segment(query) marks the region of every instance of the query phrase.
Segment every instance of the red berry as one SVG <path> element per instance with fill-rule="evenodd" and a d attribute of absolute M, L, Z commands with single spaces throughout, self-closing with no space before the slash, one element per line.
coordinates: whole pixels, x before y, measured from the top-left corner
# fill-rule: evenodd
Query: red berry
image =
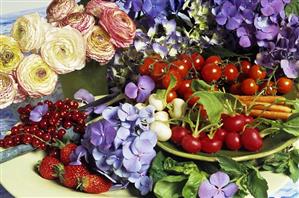
<path fill-rule="evenodd" d="M 224 141 L 225 138 L 227 134 L 227 131 L 221 128 L 218 128 L 215 133 L 214 136 L 216 138 L 222 141 Z"/>
<path fill-rule="evenodd" d="M 34 137 L 32 140 L 32 143 L 31 143 L 34 148 L 36 148 L 40 147 L 40 145 L 42 142 L 38 139 Z"/>
<path fill-rule="evenodd" d="M 290 92 L 292 90 L 293 86 L 293 84 L 294 84 L 292 80 L 285 77 L 280 77 L 282 78 L 279 78 L 277 82 L 277 86 L 278 92 L 282 94 L 286 94 Z"/>
<path fill-rule="evenodd" d="M 65 134 L 66 134 L 66 130 L 64 129 L 59 129 L 57 133 L 59 139 L 62 139 Z"/>
<path fill-rule="evenodd" d="M 50 141 L 51 140 L 51 136 L 50 133 L 45 133 L 42 135 L 42 139 L 46 142 Z"/>
<path fill-rule="evenodd" d="M 226 147 L 230 150 L 239 150 L 241 147 L 240 135 L 238 133 L 232 132 L 233 133 L 229 133 L 226 135 L 225 142 Z"/>
<path fill-rule="evenodd" d="M 41 176 L 46 179 L 53 180 L 57 178 L 57 175 L 55 171 L 55 167 L 60 163 L 56 158 L 48 156 L 46 156 L 41 162 L 38 169 Z"/>
<path fill-rule="evenodd" d="M 80 165 L 68 165 L 63 168 L 63 166 L 61 165 L 56 169 L 58 169 L 58 173 L 60 182 L 65 186 L 70 188 L 74 188 L 77 187 L 78 183 L 78 180 L 82 177 L 90 174 L 89 172 L 84 166 Z"/>
<path fill-rule="evenodd" d="M 39 130 L 37 130 L 34 135 L 35 135 L 41 138 L 43 135 L 44 134 L 43 131 Z"/>
<path fill-rule="evenodd" d="M 243 94 L 248 95 L 254 95 L 258 90 L 258 86 L 254 80 L 250 78 L 246 79 L 241 83 L 241 90 Z"/>
<path fill-rule="evenodd" d="M 193 61 L 193 66 L 194 64 L 195 69 L 199 71 L 202 67 L 204 64 L 204 59 L 201 55 L 196 52 L 192 54 L 191 57 Z"/>
<path fill-rule="evenodd" d="M 24 134 L 22 138 L 22 142 L 25 144 L 31 144 L 32 142 L 32 136 L 28 134 Z"/>
<path fill-rule="evenodd" d="M 104 177 L 103 176 L 95 175 L 85 175 L 87 176 L 83 176 L 79 183 L 80 189 L 80 190 L 88 193 L 92 193 L 96 194 L 105 192 L 109 191 L 110 187 L 112 186 L 112 182 Z"/>
<path fill-rule="evenodd" d="M 77 109 L 79 105 L 78 102 L 74 101 L 70 101 L 69 104 L 70 108 L 75 109 Z"/>
<path fill-rule="evenodd" d="M 228 132 L 241 132 L 243 129 L 246 123 L 245 124 L 245 120 L 243 116 L 241 115 L 233 115 L 235 116 L 230 116 L 224 117 L 222 123 L 223 121 L 223 127 L 222 125 L 223 129 L 224 129 Z"/>
<path fill-rule="evenodd" d="M 246 128 L 241 136 L 241 141 L 243 146 L 246 150 L 254 152 L 260 150 L 261 146 L 262 148 L 263 142 L 261 135 L 260 137 L 259 131 L 255 128 Z"/>
<path fill-rule="evenodd" d="M 225 79 L 229 81 L 233 81 L 237 79 L 239 75 L 239 72 L 237 68 L 234 64 L 227 64 L 223 70 L 223 75 Z"/>
<path fill-rule="evenodd" d="M 46 129 L 48 125 L 48 124 L 47 120 L 43 119 L 39 122 L 39 127 L 43 129 Z"/>
<path fill-rule="evenodd" d="M 182 140 L 181 144 L 183 149 L 187 152 L 190 153 L 196 153 L 200 151 L 201 149 L 201 143 L 199 139 L 194 137 L 191 135 L 186 135 Z"/>
<path fill-rule="evenodd" d="M 63 123 L 63 127 L 66 129 L 68 129 L 72 127 L 72 123 L 70 121 L 66 121 Z"/>
<path fill-rule="evenodd" d="M 175 143 L 179 145 L 181 144 L 182 140 L 186 135 L 191 134 L 191 132 L 187 129 L 184 127 L 178 126 L 173 127 L 171 128 L 172 132 L 171 140 Z"/>
<path fill-rule="evenodd" d="M 208 137 L 201 140 L 201 149 L 203 152 L 210 153 L 215 153 L 221 150 L 222 146 L 222 141 L 216 138 L 211 139 Z"/>
<path fill-rule="evenodd" d="M 0 140 L 0 147 L 4 147 L 4 140 Z"/>
<path fill-rule="evenodd" d="M 68 144 L 66 144 L 60 151 L 60 159 L 63 164 L 67 165 L 71 162 L 71 158 L 70 158 L 72 153 L 76 150 L 77 146 L 76 144 L 70 143 Z"/>
<path fill-rule="evenodd" d="M 18 127 L 12 127 L 11 130 L 11 134 L 17 134 L 19 132 Z"/>
<path fill-rule="evenodd" d="M 222 62 L 221 58 L 218 56 L 212 56 L 208 57 L 205 61 L 205 64 L 211 64 L 209 63 L 220 64 Z"/>
<path fill-rule="evenodd" d="M 245 60 L 243 61 L 241 61 L 241 69 L 242 73 L 246 74 L 250 74 L 249 73 L 251 67 L 251 63 Z"/>
<path fill-rule="evenodd" d="M 258 65 L 253 65 L 250 69 L 249 73 L 249 77 L 256 81 L 259 80 L 263 80 L 266 76 L 267 72 L 266 74 L 266 71 L 262 70 L 262 68 Z"/>
<path fill-rule="evenodd" d="M 58 100 L 58 102 L 57 100 L 55 104 L 56 108 L 61 109 L 63 106 L 64 105 L 62 101 L 60 100 Z"/>
<path fill-rule="evenodd" d="M 217 65 L 215 63 L 212 63 L 204 65 L 201 71 L 201 75 L 202 77 L 205 81 L 210 83 L 211 82 L 219 80 L 221 76 L 221 68 Z"/>

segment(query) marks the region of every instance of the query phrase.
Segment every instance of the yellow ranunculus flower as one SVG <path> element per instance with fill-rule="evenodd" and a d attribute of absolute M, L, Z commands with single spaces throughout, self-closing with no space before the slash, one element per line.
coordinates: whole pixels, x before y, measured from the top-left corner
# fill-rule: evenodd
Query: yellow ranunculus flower
<path fill-rule="evenodd" d="M 8 74 L 0 72 L 0 109 L 2 109 L 12 104 L 14 100 L 14 98 L 16 94 L 16 88 L 17 86 L 12 76 Z"/>

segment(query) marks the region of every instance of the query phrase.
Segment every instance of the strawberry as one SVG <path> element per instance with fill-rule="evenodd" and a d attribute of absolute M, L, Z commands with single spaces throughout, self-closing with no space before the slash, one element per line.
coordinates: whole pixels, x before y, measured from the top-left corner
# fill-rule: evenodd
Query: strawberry
<path fill-rule="evenodd" d="M 57 167 L 58 171 L 59 179 L 62 184 L 67 187 L 71 188 L 75 188 L 78 184 L 79 179 L 82 177 L 90 174 L 89 172 L 84 166 L 80 165 L 68 165 L 64 167 L 62 165 L 58 165 Z"/>
<path fill-rule="evenodd" d="M 47 156 L 43 158 L 43 159 L 39 165 L 38 170 L 41 176 L 46 179 L 53 180 L 57 178 L 58 177 L 55 171 L 55 167 L 59 165 L 59 164 L 62 165 L 56 158 L 48 156 Z"/>
<path fill-rule="evenodd" d="M 106 192 L 109 190 L 112 185 L 112 182 L 101 176 L 95 175 L 85 175 L 87 176 L 83 176 L 79 182 L 78 188 L 82 191 L 89 193 L 93 193 L 96 194 Z"/>
<path fill-rule="evenodd" d="M 61 147 L 60 154 L 60 158 L 61 162 L 65 165 L 68 165 L 69 164 L 71 160 L 70 157 L 73 152 L 74 152 L 77 147 L 77 145 L 72 143 L 68 143 L 70 144 L 66 144 L 62 149 Z"/>

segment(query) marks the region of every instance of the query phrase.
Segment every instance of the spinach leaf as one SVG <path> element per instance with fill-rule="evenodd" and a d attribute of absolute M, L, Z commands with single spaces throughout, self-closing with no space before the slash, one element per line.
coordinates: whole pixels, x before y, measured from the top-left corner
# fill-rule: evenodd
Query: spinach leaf
<path fill-rule="evenodd" d="M 285 7 L 285 11 L 287 15 L 293 14 L 295 15 L 299 15 L 299 4 L 298 0 L 292 0 L 291 3 L 290 3 Z"/>
<path fill-rule="evenodd" d="M 257 168 L 253 167 L 248 168 L 250 169 L 248 176 L 247 183 L 247 188 L 250 193 L 253 197 L 262 198 L 268 198 L 267 189 L 268 191 L 268 185 L 266 180 L 261 176 Z"/>
<path fill-rule="evenodd" d="M 230 113 L 231 110 L 236 111 L 242 112 L 244 107 L 243 106 L 241 102 L 234 96 L 232 94 L 221 92 L 214 92 L 215 95 L 222 104 L 224 104 L 224 110 L 226 113 Z M 232 108 L 234 109 L 231 109 Z"/>
<path fill-rule="evenodd" d="M 165 171 L 174 172 L 174 173 L 178 173 L 186 175 L 190 175 L 193 172 L 199 172 L 199 170 L 197 166 L 194 162 L 191 161 L 187 162 L 178 162 L 169 157 L 165 160 L 164 165 L 164 167 L 163 167 Z"/>
<path fill-rule="evenodd" d="M 196 198 L 198 197 L 197 193 L 200 185 L 206 178 L 206 174 L 204 172 L 200 172 L 194 171 L 192 172 L 191 172 L 187 181 L 184 187 L 183 188 L 182 194 L 184 198 Z"/>
<path fill-rule="evenodd" d="M 295 113 L 291 115 L 286 122 L 282 122 L 280 127 L 283 131 L 293 135 L 297 137 L 299 137 L 299 113 Z"/>
<path fill-rule="evenodd" d="M 237 178 L 242 176 L 242 175 L 246 174 L 246 166 L 245 166 L 241 163 L 239 163 L 230 158 L 223 156 L 217 156 L 218 161 L 221 168 L 223 170 L 227 173 Z"/>
<path fill-rule="evenodd" d="M 149 174 L 153 180 L 154 184 L 155 183 L 159 180 L 168 175 L 167 174 L 164 170 L 163 167 L 165 157 L 162 152 L 159 152 L 154 159 L 151 165 L 149 172 Z"/>
<path fill-rule="evenodd" d="M 154 189 L 154 193 L 157 198 L 178 198 L 182 196 L 182 191 L 187 179 L 187 176 L 183 175 L 169 175 L 159 180 L 155 185 Z"/>

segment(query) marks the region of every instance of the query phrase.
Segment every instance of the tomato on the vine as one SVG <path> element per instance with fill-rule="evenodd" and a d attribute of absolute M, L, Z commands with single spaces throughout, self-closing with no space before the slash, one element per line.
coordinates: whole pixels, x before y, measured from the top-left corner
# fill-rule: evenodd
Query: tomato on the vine
<path fill-rule="evenodd" d="M 265 82 L 260 85 L 259 87 L 259 91 L 265 90 L 264 91 L 267 96 L 268 95 L 276 95 L 277 91 L 276 86 L 275 88 L 275 83 L 272 81 L 268 81 L 270 82 Z"/>
<path fill-rule="evenodd" d="M 201 143 L 199 139 L 194 137 L 195 136 L 190 135 L 186 135 L 182 140 L 181 144 L 183 149 L 187 152 L 190 153 L 196 153 L 200 151 L 201 149 Z"/>
<path fill-rule="evenodd" d="M 243 94 L 248 95 L 254 95 L 258 90 L 258 86 L 255 81 L 256 80 L 254 80 L 250 78 L 249 78 L 245 80 L 241 83 L 241 90 Z"/>
<path fill-rule="evenodd" d="M 191 93 L 191 95 L 193 91 L 191 86 L 192 80 L 184 80 L 180 82 L 177 92 L 182 96 L 183 96 L 187 93 Z"/>
<path fill-rule="evenodd" d="M 165 74 L 162 80 L 162 85 L 163 83 L 164 88 L 168 88 L 170 84 L 171 78 L 172 75 L 176 80 L 176 83 L 173 89 L 171 90 L 175 90 L 178 89 L 180 82 L 182 78 L 179 71 L 177 70 L 171 70 Z"/>
<path fill-rule="evenodd" d="M 277 86 L 278 92 L 282 94 L 286 94 L 290 92 L 292 90 L 293 86 L 293 81 L 291 79 L 284 77 L 280 77 L 282 78 L 279 78 L 277 82 Z"/>
<path fill-rule="evenodd" d="M 204 65 L 201 71 L 201 75 L 204 80 L 209 83 L 215 81 L 219 80 L 221 76 L 221 68 L 217 65 L 215 63 L 212 63 Z"/>
<path fill-rule="evenodd" d="M 229 93 L 236 94 L 237 95 L 241 95 L 241 87 L 240 83 L 234 83 L 236 84 L 232 84 L 229 88 Z"/>
<path fill-rule="evenodd" d="M 160 61 L 158 62 L 156 62 L 153 67 L 153 70 L 151 72 L 151 76 L 155 79 L 153 80 L 157 80 L 163 76 L 163 75 L 166 71 L 168 67 L 168 64 L 164 62 Z"/>
<path fill-rule="evenodd" d="M 153 55 L 155 56 L 150 56 L 145 58 L 143 63 L 144 64 L 140 65 L 139 69 L 139 73 L 143 75 L 150 75 L 151 71 L 153 68 L 154 63 L 162 59 L 161 58 L 159 55 Z"/>
<path fill-rule="evenodd" d="M 181 77 L 183 77 L 187 76 L 188 73 L 190 68 L 189 68 L 187 64 L 186 64 L 181 60 L 176 60 L 172 62 L 171 62 L 170 66 L 170 70 L 174 68 L 178 70 L 180 73 Z"/>
<path fill-rule="evenodd" d="M 237 79 L 239 75 L 239 72 L 237 68 L 234 64 L 227 64 L 223 70 L 223 75 L 225 79 L 229 81 L 233 81 Z"/>
<path fill-rule="evenodd" d="M 220 57 L 218 56 L 211 56 L 206 59 L 204 64 L 214 63 L 215 64 L 220 64 L 222 61 Z"/>
<path fill-rule="evenodd" d="M 173 90 L 171 91 L 167 94 L 166 100 L 167 102 L 168 103 L 172 102 L 176 97 L 177 99 L 177 95 L 176 91 Z"/>
<path fill-rule="evenodd" d="M 185 93 L 184 96 L 185 101 L 189 104 L 188 105 L 192 106 L 196 104 L 198 102 L 199 98 L 199 97 L 191 95 L 194 93 L 191 92 L 189 93 Z"/>
<path fill-rule="evenodd" d="M 196 70 L 200 70 L 204 64 L 205 60 L 204 60 L 203 56 L 202 56 L 196 52 L 191 55 L 191 56 L 193 63 L 194 66 Z"/>
<path fill-rule="evenodd" d="M 190 55 L 186 54 L 180 54 L 179 57 L 180 60 L 184 62 L 189 69 L 192 68 L 192 60 Z"/>
<path fill-rule="evenodd" d="M 245 60 L 241 61 L 240 65 L 241 63 L 241 69 L 242 73 L 247 74 L 248 76 L 251 67 L 251 63 L 248 61 Z"/>
<path fill-rule="evenodd" d="M 255 81 L 259 80 L 263 80 L 266 76 L 266 74 L 267 74 L 265 70 L 264 70 L 258 65 L 254 65 L 250 68 L 249 73 L 249 77 L 255 80 Z"/>

